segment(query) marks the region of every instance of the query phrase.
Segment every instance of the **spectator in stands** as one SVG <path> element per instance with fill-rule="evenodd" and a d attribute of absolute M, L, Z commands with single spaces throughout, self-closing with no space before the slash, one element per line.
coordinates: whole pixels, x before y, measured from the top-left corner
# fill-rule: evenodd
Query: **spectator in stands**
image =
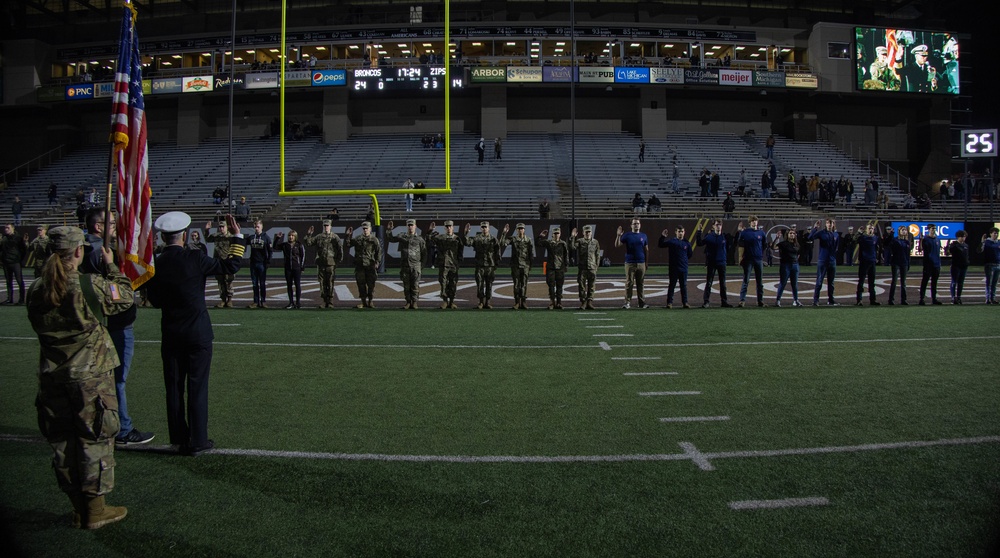
<path fill-rule="evenodd" d="M 927 193 L 924 193 L 918 198 L 916 204 L 918 209 L 925 210 L 929 210 L 932 206 L 931 201 Z"/>
<path fill-rule="evenodd" d="M 888 210 L 889 206 L 889 198 L 887 192 L 880 192 L 877 198 L 876 204 L 878 209 L 883 211 Z"/>
<path fill-rule="evenodd" d="M 699 187 L 700 191 L 699 195 L 700 199 L 705 199 L 709 197 L 710 178 L 710 174 L 708 170 L 704 169 L 699 179 Z"/>
<path fill-rule="evenodd" d="M 212 195 L 214 204 L 221 204 L 224 200 L 226 196 L 226 189 L 220 186 L 214 190 Z"/>
<path fill-rule="evenodd" d="M 767 170 L 765 170 L 761 177 L 760 187 L 761 191 L 760 198 L 770 198 L 770 181 L 769 174 Z"/>
<path fill-rule="evenodd" d="M 789 170 L 787 174 L 786 184 L 788 195 L 789 200 L 793 202 L 797 201 L 796 190 L 796 184 L 793 172 L 792 170 Z"/>
<path fill-rule="evenodd" d="M 502 160 L 502 143 L 500 138 L 496 136 L 494 143 L 494 161 L 498 161 Z"/>
<path fill-rule="evenodd" d="M 772 159 L 774 155 L 775 139 L 774 135 L 772 134 L 767 137 L 766 143 L 766 159 Z"/>
<path fill-rule="evenodd" d="M 713 172 L 710 181 L 710 189 L 712 197 L 718 198 L 721 187 L 721 179 L 718 174 L 718 172 Z"/>
<path fill-rule="evenodd" d="M 19 196 L 15 195 L 14 199 L 11 205 L 11 209 L 13 217 L 13 222 L 14 226 L 21 226 L 21 217 L 23 210 L 23 203 Z"/>
<path fill-rule="evenodd" d="M 732 219 L 735 208 L 735 202 L 732 196 L 732 193 L 727 193 L 725 199 L 723 203 L 724 219 Z"/>
<path fill-rule="evenodd" d="M 658 213 L 661 209 L 661 202 L 654 192 L 646 202 L 647 211 L 651 213 Z"/>
<path fill-rule="evenodd" d="M 407 212 L 412 212 L 413 208 L 413 192 L 409 192 L 404 194 L 405 210 Z M 403 183 L 402 188 L 408 190 L 414 189 L 414 184 L 411 178 L 407 178 L 405 182 Z"/>
<path fill-rule="evenodd" d="M 810 205 L 814 205 L 818 203 L 819 199 L 820 181 L 818 173 L 814 173 L 814 174 L 807 184 L 808 198 Z"/>
<path fill-rule="evenodd" d="M 646 212 L 645 202 L 642 198 L 639 192 L 637 192 L 632 200 L 632 206 L 633 212 L 638 213 Z"/>
<path fill-rule="evenodd" d="M 477 144 L 475 148 L 477 152 L 478 156 L 478 164 L 482 165 L 484 161 L 485 151 L 485 138 L 481 137 Z"/>
<path fill-rule="evenodd" d="M 903 209 L 914 209 L 917 207 L 916 200 L 913 196 L 912 193 L 908 193 L 906 199 L 903 204 Z"/>
<path fill-rule="evenodd" d="M 422 202 L 427 200 L 427 194 L 414 194 L 414 201 L 418 201 Z M 417 181 L 414 187 L 415 190 L 424 190 L 426 185 L 421 181 Z"/>
<path fill-rule="evenodd" d="M 78 225 L 81 229 L 85 228 L 86 215 L 89 209 L 89 205 L 85 201 L 81 201 L 77 206 L 76 210 L 76 214 Z"/>
<path fill-rule="evenodd" d="M 54 182 L 49 185 L 47 194 L 48 196 L 48 203 L 53 206 L 57 205 L 58 197 L 58 190 L 57 186 Z"/>
<path fill-rule="evenodd" d="M 544 220 L 549 219 L 551 210 L 549 200 L 546 198 L 539 203 L 538 210 L 539 214 L 539 218 Z"/>
<path fill-rule="evenodd" d="M 672 190 L 674 194 L 679 193 L 679 169 L 676 160 L 676 154 L 674 161 L 672 165 Z"/>
<path fill-rule="evenodd" d="M 235 210 L 237 221 L 242 224 L 246 223 L 249 221 L 251 214 L 251 208 L 247 201 L 246 196 L 241 196 L 240 201 Z"/>
<path fill-rule="evenodd" d="M 91 189 L 87 196 L 87 201 L 89 205 L 93 206 L 98 203 L 98 196 L 95 188 L 91 188 Z"/>
<path fill-rule="evenodd" d="M 838 265 L 845 265 L 852 266 L 854 259 L 856 243 L 856 236 L 853 226 L 849 226 L 846 234 L 840 235 L 838 255 Z"/>
<path fill-rule="evenodd" d="M 638 158 L 639 162 L 644 162 L 644 157 L 646 145 L 644 139 L 640 139 L 639 147 L 639 151 Z"/>
<path fill-rule="evenodd" d="M 329 220 L 333 221 L 335 220 L 339 220 L 339 213 L 338 209 L 334 207 L 331 210 L 324 218 L 325 220 Z"/>

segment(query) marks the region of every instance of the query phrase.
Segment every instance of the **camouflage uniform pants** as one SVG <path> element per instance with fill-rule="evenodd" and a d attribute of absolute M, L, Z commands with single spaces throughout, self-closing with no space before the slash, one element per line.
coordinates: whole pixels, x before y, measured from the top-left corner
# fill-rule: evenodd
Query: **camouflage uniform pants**
<path fill-rule="evenodd" d="M 625 301 L 630 302 L 634 285 L 638 302 L 640 306 L 644 305 L 644 278 L 646 269 L 644 263 L 625 263 L 626 276 L 625 289 Z"/>
<path fill-rule="evenodd" d="M 458 274 L 458 269 L 441 267 L 439 270 L 439 281 L 441 288 L 441 295 L 442 300 L 452 300 L 455 298 L 457 290 Z"/>
<path fill-rule="evenodd" d="M 512 268 L 511 273 L 513 284 L 513 293 L 516 301 L 526 299 L 526 294 L 529 270 L 528 268 Z"/>
<path fill-rule="evenodd" d="M 219 297 L 222 302 L 226 302 L 232 299 L 233 291 L 232 284 L 235 276 L 231 274 L 226 275 L 217 275 L 216 278 L 219 290 Z"/>
<path fill-rule="evenodd" d="M 52 464 L 60 489 L 70 495 L 98 496 L 110 492 L 114 485 L 114 441 L 119 429 L 119 417 L 113 372 L 109 370 L 94 377 L 77 381 L 59 381 L 46 374 L 40 376 L 36 405 L 40 431 L 54 449 Z"/>
<path fill-rule="evenodd" d="M 320 287 L 320 291 L 321 299 L 325 302 L 330 302 L 334 297 L 335 266 L 318 266 L 318 279 Z"/>
<path fill-rule="evenodd" d="M 593 299 L 595 287 L 596 275 L 596 271 L 584 269 L 581 268 L 578 272 L 578 276 L 577 280 L 578 284 L 579 297 L 581 302 L 585 302 Z"/>
<path fill-rule="evenodd" d="M 377 278 L 377 271 L 375 267 L 355 267 L 355 277 L 359 293 L 359 298 L 363 301 L 373 298 L 374 289 Z"/>
<path fill-rule="evenodd" d="M 490 299 L 492 296 L 492 288 L 495 277 L 495 267 L 484 267 L 476 267 L 475 277 L 477 288 L 477 296 L 481 299 Z"/>
<path fill-rule="evenodd" d="M 419 295 L 419 287 L 420 279 L 422 274 L 421 270 L 409 267 L 400 268 L 400 278 L 403 284 L 404 296 L 407 303 L 412 303 L 417 302 Z"/>
<path fill-rule="evenodd" d="M 565 269 L 553 269 L 549 268 L 546 272 L 546 282 L 548 287 L 550 299 L 554 299 L 561 300 L 563 292 L 565 277 Z"/>

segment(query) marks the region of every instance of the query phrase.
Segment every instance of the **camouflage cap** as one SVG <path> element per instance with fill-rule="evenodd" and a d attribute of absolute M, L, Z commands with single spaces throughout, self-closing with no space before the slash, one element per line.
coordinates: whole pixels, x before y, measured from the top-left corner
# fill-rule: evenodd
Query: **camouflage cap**
<path fill-rule="evenodd" d="M 43 231 L 48 229 L 48 225 L 44 224 L 40 224 L 37 226 L 37 230 Z"/>
<path fill-rule="evenodd" d="M 487 228 L 490 226 L 488 221 L 482 221 L 480 224 L 481 227 L 485 227 Z"/>
<path fill-rule="evenodd" d="M 516 228 L 519 229 L 524 229 L 525 227 L 524 223 L 517 223 Z"/>
<path fill-rule="evenodd" d="M 330 226 L 332 225 L 332 221 L 328 219 L 326 219 L 322 221 L 322 225 L 325 226 Z"/>
<path fill-rule="evenodd" d="M 85 236 L 82 230 L 77 227 L 69 226 L 59 226 L 53 228 L 49 231 L 50 245 L 53 250 L 57 251 L 70 250 L 86 244 Z"/>
<path fill-rule="evenodd" d="M 454 222 L 451 220 L 447 220 L 444 222 L 444 226 L 454 226 Z"/>
<path fill-rule="evenodd" d="M 415 226 L 416 224 L 416 223 L 415 219 L 407 219 L 406 224 L 408 226 L 412 225 Z"/>
<path fill-rule="evenodd" d="M 552 228 L 552 232 L 553 234 L 557 233 L 561 233 L 561 231 L 560 226 L 553 226 Z"/>
<path fill-rule="evenodd" d="M 593 231 L 593 229 L 591 225 L 587 225 L 582 228 L 584 233 Z"/>

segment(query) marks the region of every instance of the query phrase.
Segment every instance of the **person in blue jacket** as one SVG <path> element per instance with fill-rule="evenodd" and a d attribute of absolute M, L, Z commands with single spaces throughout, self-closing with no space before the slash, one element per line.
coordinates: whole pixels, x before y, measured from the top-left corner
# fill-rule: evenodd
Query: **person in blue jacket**
<path fill-rule="evenodd" d="M 674 292 L 675 286 L 679 286 L 683 308 L 690 308 L 688 303 L 687 282 L 689 260 L 693 255 L 692 245 L 684 238 L 685 230 L 682 225 L 677 225 L 674 237 L 670 239 L 668 229 L 664 229 L 658 242 L 659 248 L 668 248 L 669 278 L 669 283 L 666 308 L 670 309 L 673 305 Z"/>
<path fill-rule="evenodd" d="M 704 246 L 706 259 L 707 277 L 702 308 L 709 308 L 713 277 L 718 273 L 721 306 L 727 308 L 732 306 L 727 302 L 726 281 L 727 249 L 726 237 L 722 232 L 722 224 L 721 220 L 715 220 L 711 231 L 702 237 L 701 231 L 696 231 L 696 246 Z"/>
<path fill-rule="evenodd" d="M 745 228 L 741 221 L 738 226 L 738 245 L 743 247 L 741 263 L 743 270 L 743 280 L 740 293 L 739 307 L 744 307 L 751 269 L 753 270 L 756 282 L 757 306 L 763 307 L 764 303 L 762 279 L 763 257 L 765 248 L 767 244 L 765 231 L 758 230 L 758 219 L 755 215 L 748 218 L 749 227 Z"/>
<path fill-rule="evenodd" d="M 899 279 L 900 293 L 900 305 L 907 305 L 906 277 L 910 266 L 910 257 L 913 247 L 913 240 L 906 226 L 898 226 L 897 235 L 888 245 L 889 249 L 889 261 L 892 275 L 889 293 L 888 305 L 895 305 L 895 293 L 897 285 L 897 278 Z"/>
<path fill-rule="evenodd" d="M 920 289 L 919 305 L 926 305 L 925 299 L 926 289 L 929 281 L 931 286 L 931 302 L 934 306 L 943 304 L 937 298 L 937 287 L 941 266 L 941 245 L 940 240 L 937 236 L 936 227 L 934 223 L 927 226 L 927 234 L 920 239 L 920 246 L 923 257 L 923 270 Z"/>
<path fill-rule="evenodd" d="M 819 230 L 820 221 L 816 222 L 808 236 L 814 241 L 819 240 L 819 254 L 817 262 L 817 273 L 813 301 L 813 306 L 818 306 L 819 298 L 824 279 L 827 281 L 827 287 L 828 305 L 837 306 L 834 296 L 834 284 L 836 273 L 836 262 L 839 236 L 836 232 L 836 221 L 829 218 L 825 221 L 825 230 Z"/>
<path fill-rule="evenodd" d="M 857 248 L 858 264 L 858 279 L 856 295 L 856 306 L 862 306 L 864 284 L 867 280 L 870 306 L 877 306 L 881 304 L 876 300 L 875 281 L 875 271 L 877 259 L 877 247 L 879 240 L 875 234 L 875 225 L 870 221 L 866 226 L 860 229 L 854 236 L 854 242 Z"/>
<path fill-rule="evenodd" d="M 989 236 L 983 235 L 979 250 L 984 256 L 984 268 L 986 283 L 985 291 L 987 304 L 999 304 L 995 295 L 998 282 L 1000 278 L 1000 240 L 998 240 L 998 234 L 1000 231 L 997 227 L 993 227 L 990 231 Z"/>

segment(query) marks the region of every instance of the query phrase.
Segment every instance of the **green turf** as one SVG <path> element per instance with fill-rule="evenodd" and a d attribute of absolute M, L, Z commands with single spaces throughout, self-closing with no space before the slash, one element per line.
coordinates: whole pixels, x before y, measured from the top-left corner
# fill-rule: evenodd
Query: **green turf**
<path fill-rule="evenodd" d="M 416 456 L 605 456 L 682 453 L 678 442 L 689 442 L 702 452 L 773 450 L 1000 436 L 997 312 L 992 306 L 953 307 L 605 311 L 580 315 L 570 311 L 274 311 L 212 312 L 214 322 L 241 325 L 217 328 L 211 388 L 210 434 L 221 448 Z M 0 478 L 0 502 L 8 536 L 19 551 L 32 556 L 481 556 L 983 556 L 1000 526 L 1000 442 L 854 452 L 713 459 L 714 470 L 701 470 L 692 460 L 550 463 L 423 463 L 209 455 L 195 459 L 144 452 L 117 451 L 117 486 L 109 501 L 130 507 L 124 522 L 90 533 L 67 527 L 68 502 L 56 487 L 49 465 L 50 449 L 39 441 L 12 441 L 10 435 L 37 436 L 33 405 L 38 349 L 21 307 L 0 308 L 0 386 L 0 455 L 7 473 Z M 167 442 L 159 356 L 157 310 L 142 309 L 136 326 L 137 348 L 128 390 L 131 413 L 138 427 L 158 433 L 154 444 Z M 828 506 L 732 511 L 729 501 L 826 497 Z M 726 422 L 661 423 L 661 417 L 730 415 Z M 644 397 L 639 392 L 700 391 L 701 395 Z M 669 376 L 624 376 L 624 372 L 678 372 Z M 661 357 L 656 360 L 611 360 L 617 357 Z"/>

